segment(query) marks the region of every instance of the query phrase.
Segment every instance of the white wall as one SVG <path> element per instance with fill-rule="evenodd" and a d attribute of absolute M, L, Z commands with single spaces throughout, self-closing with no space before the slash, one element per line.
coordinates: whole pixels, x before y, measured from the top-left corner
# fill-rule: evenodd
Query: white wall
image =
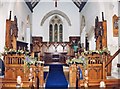
<path fill-rule="evenodd" d="M 32 18 L 32 14 L 25 2 L 24 1 L 22 2 L 16 2 L 14 3 L 14 7 L 13 11 L 14 15 L 16 15 L 18 19 L 18 26 L 19 30 L 18 35 L 18 40 L 20 41 L 24 41 L 25 43 L 27 39 L 26 38 L 26 33 L 27 35 L 26 30 L 28 28 L 30 28 L 31 31 L 32 27 L 31 29 Z M 27 23 L 27 18 L 29 14 L 29 20 Z M 22 37 L 24 37 L 24 40 L 22 40 Z M 21 26 L 22 24 L 23 22 L 23 27 Z"/>
<path fill-rule="evenodd" d="M 86 28 L 82 31 L 82 35 L 84 33 L 89 34 L 87 35 L 94 35 L 94 33 L 91 33 L 94 31 L 90 31 L 92 27 L 93 28 L 95 25 L 95 17 L 98 16 L 100 18 L 100 7 L 98 6 L 100 6 L 98 2 L 87 2 L 87 3 L 81 12 L 81 16 L 82 14 L 85 18 L 85 26 Z M 94 39 L 93 41 L 92 36 L 91 37 L 90 39 L 90 37 L 88 38 L 90 42 L 90 46 L 93 46 L 89 48 L 92 50 L 96 49 L 95 48 L 95 45 L 92 45 L 95 44 Z M 83 40 L 83 37 L 81 37 L 81 40 Z M 91 44 L 92 42 L 93 44 Z M 100 19 L 100 20 L 101 20 L 102 19 Z"/>
<path fill-rule="evenodd" d="M 2 4 L 0 6 L 0 33 L 2 33 L 0 36 L 0 52 L 3 51 L 4 46 L 5 42 L 5 31 L 6 25 L 5 22 L 6 24 L 6 19 L 4 18 L 8 18 L 8 11 L 7 13 L 8 7 L 6 7 L 10 4 L 6 3 L 4 5 L 1 1 Z M 3 10 L 3 8 L 4 8 L 4 9 Z"/>
<path fill-rule="evenodd" d="M 118 2 L 107 2 L 109 1 L 105 2 L 103 0 L 103 2 L 100 0 L 96 0 L 96 2 L 89 2 L 84 6 L 86 7 L 82 10 L 81 14 L 85 16 L 86 22 L 86 30 L 83 30 L 89 33 L 87 34 L 92 34 L 89 32 L 93 32 L 89 30 L 91 29 L 90 28 L 93 26 L 95 26 L 95 19 L 97 15 L 99 19 L 99 21 L 102 21 L 102 12 L 104 12 L 104 19 L 107 20 L 107 45 L 109 50 L 110 50 L 112 56 L 118 49 L 118 37 L 113 37 L 113 28 L 112 21 L 112 17 L 114 14 L 118 15 Z M 117 56 L 112 62 L 112 76 L 116 77 L 117 72 L 117 68 L 118 58 Z M 94 50 L 95 46 L 95 42 L 94 42 L 95 40 L 89 38 L 89 41 L 94 44 L 90 46 L 93 46 L 91 47 L 89 48 L 93 48 Z M 87 0 L 89 1 L 91 0 Z M 94 33 L 93 34 L 94 36 Z"/>
<path fill-rule="evenodd" d="M 30 24 L 32 20 L 31 19 L 31 15 L 32 15 L 30 11 L 24 1 L 24 0 L 23 1 L 21 0 L 21 2 L 18 1 L 20 0 L 12 0 L 12 2 L 9 2 L 1 1 L 0 6 L 0 30 L 1 28 L 0 33 L 2 33 L 0 36 L 0 52 L 2 52 L 5 45 L 5 39 L 6 25 L 6 19 L 10 19 L 9 18 L 10 11 L 12 11 L 12 17 L 11 15 L 12 18 L 11 19 L 13 20 L 15 15 L 16 15 L 18 22 L 18 31 L 19 29 L 18 34 L 18 40 L 21 40 L 20 33 L 21 35 L 21 21 L 23 21 L 25 23 L 24 28 L 25 30 L 27 27 L 26 22 L 28 14 L 30 17 Z M 25 34 L 24 32 L 24 38 L 25 36 L 26 32 Z M 30 28 L 30 25 L 29 26 Z"/>
<path fill-rule="evenodd" d="M 49 32 L 48 28 L 49 24 L 49 21 L 51 17 L 48 18 L 43 25 L 44 26 L 40 26 L 41 21 L 45 15 L 49 12 L 53 10 L 59 10 L 66 14 L 70 20 L 72 25 L 70 27 L 64 18 L 62 18 L 64 23 L 64 30 L 63 35 L 64 33 L 63 40 L 63 41 L 67 41 L 69 40 L 69 36 L 79 36 L 80 30 L 79 31 L 80 27 L 79 22 L 80 24 L 79 17 L 79 10 L 72 1 L 73 0 L 68 0 L 68 2 L 64 2 L 64 0 L 59 0 L 58 3 L 58 7 L 54 7 L 54 3 L 53 0 L 48 0 L 51 2 L 46 2 L 43 0 L 41 0 L 38 4 L 34 9 L 33 15 L 32 18 L 33 22 L 32 23 L 32 27 L 33 31 L 32 35 L 35 36 L 41 36 L 43 37 L 43 41 L 49 41 Z"/>
<path fill-rule="evenodd" d="M 104 3 L 105 9 L 105 16 L 107 17 L 105 17 L 107 20 L 107 36 L 108 48 L 110 51 L 112 55 L 118 50 L 118 37 L 113 37 L 113 26 L 112 21 L 112 17 L 115 13 L 118 17 L 118 3 L 116 2 L 110 2 L 108 3 Z M 116 70 L 118 70 L 117 66 L 118 60 L 118 55 L 112 62 L 112 76 L 116 77 L 117 79 L 118 75 L 118 71 Z"/>

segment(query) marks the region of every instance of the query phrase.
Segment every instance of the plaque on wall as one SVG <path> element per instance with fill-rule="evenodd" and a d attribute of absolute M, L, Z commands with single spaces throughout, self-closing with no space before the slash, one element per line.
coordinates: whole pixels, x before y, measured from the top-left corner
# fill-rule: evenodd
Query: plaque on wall
<path fill-rule="evenodd" d="M 115 14 L 113 17 L 113 37 L 118 37 L 118 18 Z"/>

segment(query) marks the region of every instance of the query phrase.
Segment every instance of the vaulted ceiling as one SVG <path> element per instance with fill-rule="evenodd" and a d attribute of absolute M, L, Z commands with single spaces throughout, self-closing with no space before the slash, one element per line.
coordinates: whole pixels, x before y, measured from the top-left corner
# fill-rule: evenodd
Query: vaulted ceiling
<path fill-rule="evenodd" d="M 32 13 L 34 8 L 40 1 L 41 0 L 39 0 L 25 0 L 25 1 L 27 5 L 31 11 Z M 73 3 L 78 7 L 80 12 L 81 12 L 81 11 L 85 5 L 87 1 L 88 0 L 72 0 Z"/>

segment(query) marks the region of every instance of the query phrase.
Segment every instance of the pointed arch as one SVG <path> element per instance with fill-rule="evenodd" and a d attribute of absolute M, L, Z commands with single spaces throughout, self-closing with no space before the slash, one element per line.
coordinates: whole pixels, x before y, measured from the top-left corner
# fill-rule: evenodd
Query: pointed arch
<path fill-rule="evenodd" d="M 69 26 L 71 26 L 71 22 L 67 15 L 63 12 L 58 10 L 53 10 L 49 12 L 43 17 L 43 18 L 40 24 L 42 26 L 47 18 L 55 14 L 57 14 L 61 16 L 66 19 L 67 23 L 68 21 Z"/>
<path fill-rule="evenodd" d="M 62 20 L 58 15 L 54 15 L 50 20 L 49 25 L 49 41 L 52 42 L 62 42 L 63 40 L 63 24 Z"/>

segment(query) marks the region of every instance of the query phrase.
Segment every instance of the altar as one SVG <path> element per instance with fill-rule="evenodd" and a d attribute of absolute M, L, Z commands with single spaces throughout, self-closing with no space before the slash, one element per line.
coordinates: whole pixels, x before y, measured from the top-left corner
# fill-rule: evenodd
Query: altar
<path fill-rule="evenodd" d="M 44 52 L 44 56 L 43 59 L 45 63 L 45 64 L 54 63 L 64 63 L 62 64 L 66 63 L 66 56 L 67 52 Z"/>

